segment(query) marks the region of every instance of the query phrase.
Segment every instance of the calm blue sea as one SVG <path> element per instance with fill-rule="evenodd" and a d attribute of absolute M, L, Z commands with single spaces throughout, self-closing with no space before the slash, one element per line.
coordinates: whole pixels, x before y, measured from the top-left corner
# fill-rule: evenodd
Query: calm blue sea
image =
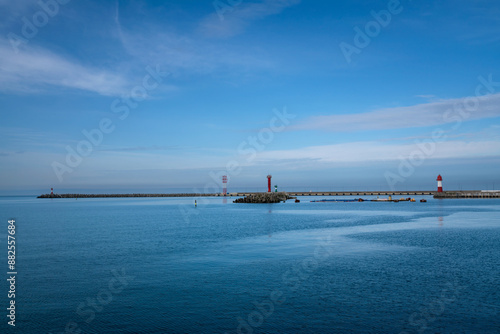
<path fill-rule="evenodd" d="M 2 278 L 0 304 L 2 311 L 0 333 L 210 333 L 500 333 L 500 200 L 435 200 L 429 197 L 427 203 L 392 203 L 310 203 L 311 198 L 300 198 L 302 203 L 258 204 L 233 204 L 231 200 L 197 198 L 198 207 L 194 206 L 195 198 L 101 199 L 38 199 L 31 197 L 0 197 L 0 274 Z M 16 220 L 16 328 L 8 325 L 7 227 L 9 218 Z"/>

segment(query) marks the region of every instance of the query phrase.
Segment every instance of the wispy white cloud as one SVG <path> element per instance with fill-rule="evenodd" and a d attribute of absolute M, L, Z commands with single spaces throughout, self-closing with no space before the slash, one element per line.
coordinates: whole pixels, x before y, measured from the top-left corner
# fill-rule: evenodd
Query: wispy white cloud
<path fill-rule="evenodd" d="M 164 146 L 154 145 L 152 146 L 139 146 L 125 147 L 121 147 L 103 148 L 98 150 L 98 151 L 105 152 L 134 152 L 155 151 L 163 151 L 178 150 L 182 148 L 179 146 Z"/>
<path fill-rule="evenodd" d="M 12 10 L 16 8 L 23 8 L 34 5 L 33 4 L 33 1 L 29 0 L 20 0 L 16 1 L 4 0 L 0 0 L 0 7 L 4 9 L 7 9 Z"/>
<path fill-rule="evenodd" d="M 265 0 L 257 3 L 244 1 L 240 4 L 226 11 L 222 19 L 220 13 L 214 12 L 203 20 L 200 24 L 200 30 L 205 36 L 222 38 L 234 36 L 240 33 L 252 22 L 266 17 L 272 15 L 278 14 L 287 8 L 298 4 L 301 0 Z"/>
<path fill-rule="evenodd" d="M 294 164 L 287 163 L 292 170 L 298 166 L 312 168 L 326 164 L 336 165 L 346 163 L 374 162 L 379 161 L 396 161 L 403 157 L 407 157 L 411 154 L 417 152 L 423 152 L 415 143 L 401 144 L 390 144 L 375 142 L 356 142 L 352 143 L 306 147 L 298 149 L 269 151 L 260 153 L 255 161 L 255 164 L 262 164 L 286 162 L 294 161 Z M 431 154 L 419 153 L 419 155 L 424 156 L 425 160 L 432 159 L 470 158 L 481 157 L 496 157 L 500 156 L 500 141 L 492 141 L 474 141 L 470 142 L 462 141 L 448 141 L 435 143 L 435 149 Z"/>
<path fill-rule="evenodd" d="M 268 52 L 261 48 L 239 43 L 228 44 L 215 39 L 205 38 L 219 34 L 223 30 L 233 35 L 239 32 L 253 22 L 270 15 L 277 14 L 286 8 L 298 4 L 300 0 L 267 0 L 256 3 L 244 1 L 225 13 L 223 22 L 214 9 L 212 14 L 192 23 L 194 28 L 180 30 L 164 21 L 159 22 L 152 20 L 140 25 L 130 26 L 125 14 L 122 21 L 122 13 L 127 13 L 130 9 L 116 2 L 113 18 L 115 25 L 114 37 L 120 42 L 126 54 L 134 63 L 151 64 L 159 64 L 171 73 L 174 78 L 178 76 L 214 74 L 226 81 L 233 82 L 234 78 L 241 80 L 256 75 L 256 70 L 276 69 L 276 60 L 271 58 Z"/>
<path fill-rule="evenodd" d="M 187 34 L 185 35 L 164 30 L 159 26 L 145 26 L 142 31 L 131 30 L 117 22 L 117 35 L 121 42 L 122 46 L 128 55 L 136 61 L 148 64 L 159 64 L 174 75 L 197 75 L 202 74 L 233 75 L 239 78 L 250 73 L 254 74 L 254 69 L 264 69 L 272 67 L 272 62 L 262 50 L 257 50 L 250 52 L 240 49 L 236 45 L 225 46 L 217 45 L 196 36 Z"/>
<path fill-rule="evenodd" d="M 466 6 L 461 6 L 462 10 L 466 10 L 469 23 L 467 26 L 462 24 L 462 20 L 454 21 L 453 29 L 459 41 L 465 41 L 473 45 L 492 44 L 496 44 L 500 39 L 499 33 L 500 33 L 499 25 L 500 21 L 500 9 L 492 5 L 487 1 L 476 1 L 474 2 L 467 2 Z M 455 3 L 452 7 L 456 8 Z"/>
<path fill-rule="evenodd" d="M 76 89 L 95 93 L 108 96 L 117 95 L 126 92 L 128 82 L 123 76 L 116 74 L 111 71 L 86 66 L 42 48 L 32 48 L 28 47 L 24 48 L 22 52 L 17 53 L 9 46 L 9 42 L 0 39 L 0 90 L 3 91 L 17 93 L 50 92 L 52 88 L 65 89 Z"/>
<path fill-rule="evenodd" d="M 500 157 L 500 138 L 480 138 L 480 133 L 471 140 L 448 140 L 431 143 L 429 139 L 410 141 L 403 143 L 371 141 L 365 141 L 313 146 L 283 150 L 266 150 L 257 154 L 254 160 L 247 161 L 245 156 L 236 155 L 232 156 L 227 154 L 219 155 L 212 151 L 198 150 L 196 155 L 186 154 L 179 150 L 160 147 L 155 150 L 129 149 L 123 150 L 113 150 L 92 160 L 92 164 L 103 169 L 111 166 L 117 170 L 129 170 L 154 168 L 177 169 L 184 169 L 222 168 L 230 160 L 237 160 L 240 166 L 249 169 L 267 166 L 279 167 L 285 170 L 313 169 L 337 166 L 349 166 L 366 163 L 399 161 L 412 155 L 422 157 L 426 160 L 461 159 Z M 417 143 L 426 143 L 425 150 L 432 150 L 424 152 Z"/>
<path fill-rule="evenodd" d="M 387 108 L 364 113 L 315 116 L 310 118 L 289 128 L 292 130 L 319 130 L 341 132 L 392 129 L 433 126 L 467 120 L 500 117 L 500 93 L 498 94 L 486 95 L 478 98 L 465 99 L 451 99 L 404 107 Z M 472 101 L 478 101 L 477 105 L 471 104 Z M 467 108 L 472 111 L 467 111 L 465 103 L 467 103 Z M 462 109 L 463 113 L 459 113 Z"/>
<path fill-rule="evenodd" d="M 16 150 L 30 150 L 36 148 L 42 149 L 44 151 L 50 150 L 56 148 L 63 149 L 69 139 L 57 133 L 32 129 L 31 128 L 17 127 L 8 127 L 0 126 L 0 140 L 2 143 L 0 147 L 11 152 L 16 152 Z"/>
<path fill-rule="evenodd" d="M 430 94 L 422 94 L 420 95 L 416 95 L 416 97 L 417 97 L 429 100 L 437 98 L 435 97 L 437 96 Z"/>
<path fill-rule="evenodd" d="M 35 1 L 27 0 L 12 1 L 8 0 L 0 0 L 0 27 L 9 26 L 9 24 L 16 23 L 19 25 L 22 23 L 21 19 L 22 15 L 31 13 L 34 14 L 33 11 L 36 3 Z"/>

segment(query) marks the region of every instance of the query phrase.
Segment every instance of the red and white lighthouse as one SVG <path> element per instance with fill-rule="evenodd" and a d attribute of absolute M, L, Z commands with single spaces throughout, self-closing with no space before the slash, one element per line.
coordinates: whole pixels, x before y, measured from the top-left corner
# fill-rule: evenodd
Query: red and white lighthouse
<path fill-rule="evenodd" d="M 53 188 L 51 188 L 51 195 L 53 195 Z"/>
<path fill-rule="evenodd" d="M 267 175 L 268 183 L 268 192 L 271 192 L 271 181 L 272 175 Z"/>
<path fill-rule="evenodd" d="M 438 186 L 437 192 L 443 192 L 442 183 L 442 176 L 440 175 L 438 175 L 437 180 L 437 188 Z"/>

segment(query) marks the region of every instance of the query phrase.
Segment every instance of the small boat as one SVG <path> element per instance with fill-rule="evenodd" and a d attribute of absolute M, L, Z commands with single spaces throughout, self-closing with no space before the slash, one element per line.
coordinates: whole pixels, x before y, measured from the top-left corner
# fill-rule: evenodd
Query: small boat
<path fill-rule="evenodd" d="M 425 199 L 421 199 L 420 202 L 423 203 L 427 202 L 427 200 Z"/>
<path fill-rule="evenodd" d="M 300 200 L 299 199 L 295 199 L 295 203 L 300 203 Z"/>

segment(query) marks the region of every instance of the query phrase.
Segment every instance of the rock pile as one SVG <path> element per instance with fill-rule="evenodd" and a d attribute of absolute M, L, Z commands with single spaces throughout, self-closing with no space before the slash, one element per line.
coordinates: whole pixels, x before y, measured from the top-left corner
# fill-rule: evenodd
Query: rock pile
<path fill-rule="evenodd" d="M 245 197 L 236 199 L 233 203 L 276 203 L 283 202 L 289 199 L 295 199 L 296 197 L 289 196 L 286 192 L 267 192 L 265 193 L 256 193 L 250 194 Z"/>

